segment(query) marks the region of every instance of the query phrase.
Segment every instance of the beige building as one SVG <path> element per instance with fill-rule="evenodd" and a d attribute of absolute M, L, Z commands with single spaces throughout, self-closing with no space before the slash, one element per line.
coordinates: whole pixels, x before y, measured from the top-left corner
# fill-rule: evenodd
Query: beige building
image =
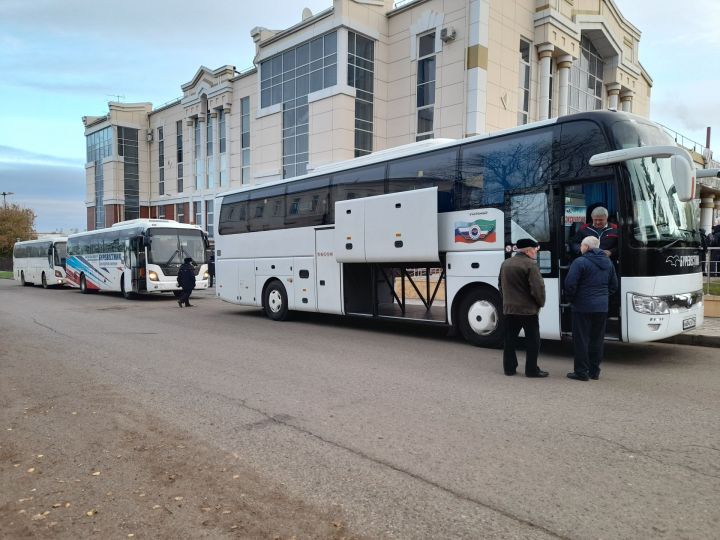
<path fill-rule="evenodd" d="M 652 80 L 638 60 L 640 31 L 622 16 L 612 0 L 335 0 L 330 8 L 314 15 L 305 9 L 298 24 L 281 31 L 255 28 L 250 32 L 256 47 L 253 69 L 240 73 L 232 65 L 213 69 L 200 67 L 193 79 L 182 85 L 183 98 L 154 110 L 151 103 L 109 103 L 108 115 L 83 118 L 88 151 L 86 200 L 88 229 L 100 228 L 127 218 L 162 217 L 200 224 L 212 235 L 214 195 L 230 188 L 303 174 L 318 166 L 429 138 L 460 138 L 581 111 L 608 108 L 621 109 L 648 117 Z"/>

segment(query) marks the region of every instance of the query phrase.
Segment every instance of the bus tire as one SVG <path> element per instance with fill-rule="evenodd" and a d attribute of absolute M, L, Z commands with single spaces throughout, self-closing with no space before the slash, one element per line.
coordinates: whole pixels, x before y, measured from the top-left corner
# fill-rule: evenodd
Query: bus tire
<path fill-rule="evenodd" d="M 263 300 L 263 306 L 265 313 L 271 320 L 280 321 L 286 320 L 288 316 L 288 303 L 286 290 L 282 283 L 278 280 L 274 280 L 266 287 Z"/>
<path fill-rule="evenodd" d="M 41 278 L 42 287 L 47 290 L 48 286 L 47 280 L 45 272 L 43 272 Z"/>
<path fill-rule="evenodd" d="M 25 279 L 24 271 L 21 271 L 21 276 L 20 274 L 21 281 L 21 285 L 24 286 L 28 286 L 32 284 L 28 282 Z"/>
<path fill-rule="evenodd" d="M 128 300 L 130 300 L 134 298 L 134 294 L 131 292 L 126 291 L 124 282 L 124 278 L 121 278 L 121 292 L 124 298 Z"/>
<path fill-rule="evenodd" d="M 80 279 L 80 292 L 83 294 L 88 294 L 89 290 L 87 286 L 86 279 L 84 274 L 81 274 Z"/>
<path fill-rule="evenodd" d="M 504 334 L 504 319 L 502 315 L 502 301 L 498 292 L 488 288 L 477 288 L 467 292 L 460 302 L 457 313 L 456 325 L 464 339 L 474 345 L 483 347 L 496 348 L 502 345 Z"/>

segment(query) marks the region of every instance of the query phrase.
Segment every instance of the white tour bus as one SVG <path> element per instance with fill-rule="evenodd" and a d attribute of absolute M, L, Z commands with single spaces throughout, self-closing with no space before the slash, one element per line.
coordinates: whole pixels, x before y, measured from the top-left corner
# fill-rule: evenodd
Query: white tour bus
<path fill-rule="evenodd" d="M 67 284 L 86 293 L 92 291 L 120 291 L 127 299 L 138 293 L 172 292 L 178 297 L 181 288 L 177 285 L 177 273 L 185 257 L 191 257 L 195 263 L 196 279 L 196 289 L 206 289 L 208 285 L 207 249 L 208 245 L 207 236 L 200 227 L 162 219 L 138 219 L 118 223 L 108 228 L 70 235 L 67 242 Z"/>
<path fill-rule="evenodd" d="M 599 205 L 608 209 L 610 222 L 619 237 L 615 261 L 621 288 L 611 302 L 606 339 L 639 342 L 662 339 L 703 324 L 701 250 L 693 164 L 689 156 L 660 127 L 643 118 L 621 112 L 597 111 L 557 118 L 492 134 L 457 140 L 425 141 L 322 167 L 306 175 L 219 194 L 216 201 L 216 293 L 223 301 L 262 307 L 270 319 L 283 320 L 291 310 L 330 313 L 454 326 L 471 343 L 486 346 L 500 345 L 504 327 L 498 283 L 500 265 L 515 250 L 515 242 L 522 237 L 534 238 L 541 246 L 537 261 L 546 284 L 547 302 L 540 315 L 541 337 L 551 339 L 571 337 L 571 309 L 562 291 L 569 264 L 578 254 L 578 229 L 590 221 L 590 212 Z"/>
<path fill-rule="evenodd" d="M 14 245 L 13 254 L 13 275 L 15 280 L 20 282 L 24 285 L 41 284 L 45 288 L 64 285 L 66 280 L 66 250 L 67 238 L 63 237 L 49 239 L 42 239 L 18 242 Z"/>

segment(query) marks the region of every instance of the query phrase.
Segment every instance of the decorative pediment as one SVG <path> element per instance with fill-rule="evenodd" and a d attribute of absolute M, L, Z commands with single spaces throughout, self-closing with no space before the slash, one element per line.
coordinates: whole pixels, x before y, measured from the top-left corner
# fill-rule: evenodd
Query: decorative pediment
<path fill-rule="evenodd" d="M 199 84 L 208 89 L 223 83 L 235 76 L 236 72 L 235 67 L 230 65 L 226 65 L 217 69 L 212 70 L 204 66 L 200 66 L 196 73 L 190 81 L 181 86 L 185 96 L 195 93 Z"/>

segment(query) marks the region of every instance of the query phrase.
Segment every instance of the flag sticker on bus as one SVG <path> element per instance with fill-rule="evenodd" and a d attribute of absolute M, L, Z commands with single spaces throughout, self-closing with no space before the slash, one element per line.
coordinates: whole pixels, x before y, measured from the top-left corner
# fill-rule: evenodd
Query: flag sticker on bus
<path fill-rule="evenodd" d="M 496 229 L 496 220 L 484 220 L 480 219 L 472 222 L 455 222 L 455 243 L 465 243 L 486 242 L 491 243 L 495 242 L 496 238 L 495 227 Z"/>

